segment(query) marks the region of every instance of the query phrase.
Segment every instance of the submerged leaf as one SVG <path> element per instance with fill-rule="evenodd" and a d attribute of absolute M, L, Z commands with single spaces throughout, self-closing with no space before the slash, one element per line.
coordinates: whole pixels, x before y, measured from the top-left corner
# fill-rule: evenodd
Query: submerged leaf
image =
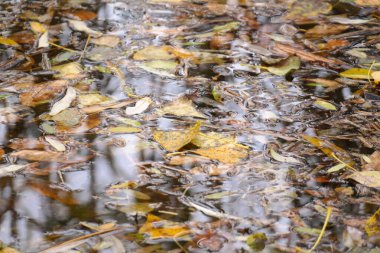
<path fill-rule="evenodd" d="M 142 113 L 149 108 L 150 105 L 153 101 L 148 97 L 146 97 L 141 99 L 136 102 L 135 106 L 127 107 L 126 110 L 126 114 L 129 115 L 133 115 Z"/>
<path fill-rule="evenodd" d="M 50 118 L 59 124 L 69 127 L 71 127 L 79 124 L 81 120 L 82 116 L 82 115 L 78 109 L 74 108 L 70 108 L 66 109 L 51 117 L 53 118 Z"/>
<path fill-rule="evenodd" d="M 193 106 L 192 101 L 185 97 L 181 97 L 173 101 L 157 111 L 159 115 L 173 115 L 181 117 L 191 117 L 206 118 L 205 116 L 196 110 Z"/>
<path fill-rule="evenodd" d="M 0 36 L 0 44 L 5 45 L 16 47 L 17 47 L 21 46 L 15 41 L 9 38 L 7 38 Z"/>
<path fill-rule="evenodd" d="M 139 233 L 142 233 L 147 234 L 151 237 L 148 237 L 153 240 L 158 239 L 168 239 L 181 237 L 189 234 L 193 232 L 188 228 L 188 226 L 187 225 L 162 219 L 154 215 L 150 214 L 147 217 L 146 223 L 139 229 Z"/>
<path fill-rule="evenodd" d="M 318 99 L 318 100 L 315 101 L 314 104 L 316 107 L 327 110 L 335 111 L 337 110 L 336 106 L 326 101 Z"/>
<path fill-rule="evenodd" d="M 380 207 L 365 223 L 365 230 L 368 236 L 373 236 L 371 235 L 378 234 L 380 231 Z"/>
<path fill-rule="evenodd" d="M 292 70 L 296 70 L 300 68 L 300 64 L 301 64 L 300 58 L 296 56 L 293 56 L 288 58 L 278 66 L 272 66 L 267 68 L 268 71 L 276 75 L 280 75 L 281 76 L 285 75 L 291 71 Z"/>
<path fill-rule="evenodd" d="M 350 69 L 340 73 L 340 76 L 355 79 L 363 79 L 367 80 L 367 79 L 371 78 L 372 71 L 368 70 L 370 69 L 353 68 L 351 69 Z"/>
<path fill-rule="evenodd" d="M 89 106 L 99 104 L 110 101 L 111 99 L 103 95 L 94 93 L 92 94 L 87 94 L 79 95 L 78 98 L 79 105 L 83 107 L 84 106 Z"/>
<path fill-rule="evenodd" d="M 279 154 L 273 149 L 270 149 L 270 153 L 274 160 L 275 159 L 277 161 L 286 163 L 303 164 L 302 162 L 292 157 L 286 157 Z"/>
<path fill-rule="evenodd" d="M 45 136 L 45 140 L 52 146 L 56 149 L 56 151 L 62 152 L 66 151 L 66 148 L 64 144 L 60 141 L 54 138 L 49 136 Z"/>
<path fill-rule="evenodd" d="M 106 129 L 99 131 L 99 133 L 120 133 L 118 134 L 127 133 L 136 133 L 141 132 L 141 129 L 139 128 L 128 126 L 117 126 L 115 127 L 110 127 Z"/>
<path fill-rule="evenodd" d="M 201 148 L 209 148 L 221 146 L 227 144 L 232 144 L 236 143 L 236 138 L 233 136 L 228 136 L 224 134 L 215 132 L 209 132 L 205 134 L 204 133 L 200 133 L 190 142 L 193 144 Z"/>
<path fill-rule="evenodd" d="M 177 57 L 171 53 L 171 46 L 163 46 L 159 47 L 153 46 L 149 46 L 137 52 L 133 55 L 133 59 L 136 60 L 169 60 L 174 59 Z"/>
<path fill-rule="evenodd" d="M 194 153 L 207 157 L 211 159 L 217 160 L 224 163 L 234 164 L 247 157 L 249 153 L 249 148 L 239 144 L 227 144 L 220 146 L 211 148 L 199 149 L 193 151 Z"/>
<path fill-rule="evenodd" d="M 161 131 L 157 130 L 153 132 L 153 138 L 165 149 L 170 152 L 178 151 L 180 149 L 184 146 L 188 144 L 199 134 L 200 130 L 201 123 L 199 120 L 195 125 L 185 130 L 173 131 Z"/>

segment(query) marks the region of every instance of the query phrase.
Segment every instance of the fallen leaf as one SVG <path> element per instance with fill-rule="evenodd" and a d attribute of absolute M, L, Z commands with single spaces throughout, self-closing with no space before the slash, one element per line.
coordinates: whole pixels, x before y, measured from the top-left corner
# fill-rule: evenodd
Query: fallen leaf
<path fill-rule="evenodd" d="M 146 97 L 141 99 L 136 102 L 135 106 L 129 107 L 127 107 L 125 112 L 126 112 L 127 115 L 131 115 L 140 114 L 142 113 L 149 108 L 150 105 L 153 101 L 148 97 Z"/>
<path fill-rule="evenodd" d="M 232 144 L 236 143 L 236 138 L 233 136 L 229 136 L 225 134 L 214 132 L 210 132 L 206 133 L 200 133 L 190 142 L 193 144 L 199 147 L 200 148 L 209 148 L 221 146 L 227 144 Z"/>
<path fill-rule="evenodd" d="M 322 25 L 317 25 L 310 29 L 306 31 L 305 36 L 309 38 L 321 38 L 326 36 L 338 34 L 343 32 L 349 28 L 351 26 L 339 24 L 320 24 Z"/>
<path fill-rule="evenodd" d="M 309 19 L 316 18 L 321 14 L 328 14 L 332 9 L 332 5 L 326 2 L 322 2 L 318 0 L 299 0 L 295 1 L 292 1 L 292 4 L 289 9 L 289 13 L 286 16 L 287 19 L 291 19 L 294 20 L 302 18 L 305 19 Z"/>
<path fill-rule="evenodd" d="M 355 0 L 355 3 L 362 6 L 380 6 L 380 0 Z"/>
<path fill-rule="evenodd" d="M 373 78 L 375 83 L 378 84 L 380 83 L 380 71 L 375 71 L 371 73 L 372 78 Z"/>
<path fill-rule="evenodd" d="M 85 10 L 75 10 L 77 11 L 72 11 L 64 12 L 64 14 L 70 18 L 79 19 L 77 20 L 85 21 L 92 20 L 96 18 L 97 14 L 91 11 Z"/>
<path fill-rule="evenodd" d="M 88 157 L 82 156 L 77 155 L 76 152 L 72 152 L 67 154 L 65 154 L 61 152 L 47 151 L 35 150 L 19 150 L 21 151 L 14 152 L 10 154 L 10 157 L 13 157 L 26 160 L 36 161 L 47 162 L 68 163 L 78 163 L 83 162 L 88 160 Z"/>
<path fill-rule="evenodd" d="M 91 43 L 101 46 L 105 46 L 110 47 L 112 48 L 117 46 L 120 42 L 120 38 L 116 36 L 108 35 L 104 35 L 102 36 L 97 38 L 93 38 L 91 39 Z"/>
<path fill-rule="evenodd" d="M 92 94 L 84 94 L 78 95 L 78 102 L 80 107 L 82 107 L 94 105 L 100 104 L 105 102 L 109 102 L 111 99 L 108 97 L 100 94 L 94 93 Z"/>
<path fill-rule="evenodd" d="M 352 174 L 346 177 L 346 178 L 355 180 L 355 181 L 368 187 L 373 187 L 375 188 L 380 187 L 380 171 L 363 171 L 359 172 L 355 172 Z"/>
<path fill-rule="evenodd" d="M 379 233 L 380 231 L 380 207 L 370 218 L 369 217 L 365 223 L 365 230 L 368 236 L 371 236 Z"/>
<path fill-rule="evenodd" d="M 0 177 L 3 177 L 11 174 L 26 168 L 29 165 L 23 165 L 11 164 L 13 165 L 8 165 L 0 167 Z"/>
<path fill-rule="evenodd" d="M 102 33 L 98 31 L 96 31 L 88 27 L 86 23 L 82 21 L 74 20 L 69 20 L 68 22 L 69 24 L 74 30 L 84 32 L 95 37 L 103 36 L 102 35 Z"/>
<path fill-rule="evenodd" d="M 367 80 L 372 77 L 371 76 L 371 75 L 373 72 L 368 69 L 355 68 L 351 68 L 353 69 L 350 69 L 340 73 L 340 76 L 355 79 L 363 79 Z"/>
<path fill-rule="evenodd" d="M 71 62 L 65 64 L 54 66 L 51 69 L 59 72 L 60 73 L 55 76 L 56 78 L 73 79 L 78 78 L 83 76 L 83 70 L 81 65 L 77 62 Z"/>
<path fill-rule="evenodd" d="M 151 240 L 163 239 L 167 239 L 178 238 L 192 233 L 188 226 L 177 222 L 173 222 L 166 220 L 164 220 L 152 214 L 148 214 L 146 222 L 139 230 L 138 232 L 142 234 L 148 234 Z"/>
<path fill-rule="evenodd" d="M 267 67 L 267 69 L 268 71 L 276 75 L 282 76 L 285 75 L 290 72 L 290 71 L 299 69 L 300 67 L 301 62 L 299 57 L 295 56 L 287 58 L 285 61 L 284 61 L 279 64 L 280 65 L 273 67 L 275 66 Z"/>
<path fill-rule="evenodd" d="M 52 188 L 48 185 L 35 182 L 28 182 L 28 186 L 32 188 L 32 189 L 49 198 L 60 202 L 66 205 L 72 206 L 74 205 L 78 205 L 78 201 L 76 200 L 74 195 L 72 191 L 64 191 L 59 189 L 53 188 Z"/>
<path fill-rule="evenodd" d="M 5 45 L 16 47 L 17 47 L 21 46 L 15 41 L 13 39 L 7 38 L 0 36 L 0 44 Z"/>
<path fill-rule="evenodd" d="M 57 151 L 62 152 L 66 151 L 66 147 L 65 146 L 62 142 L 55 138 L 49 136 L 45 136 L 45 140 Z"/>
<path fill-rule="evenodd" d="M 71 103 L 75 100 L 76 96 L 76 90 L 72 87 L 68 87 L 66 91 L 66 93 L 64 97 L 60 100 L 54 104 L 49 114 L 49 115 L 53 116 L 56 115 L 66 109 L 70 107 Z"/>
<path fill-rule="evenodd" d="M 38 41 L 38 48 L 48 48 L 49 46 L 49 40 L 48 42 L 49 37 L 48 32 L 44 32 L 46 33 L 43 33 L 40 37 Z"/>
<path fill-rule="evenodd" d="M 292 157 L 286 157 L 279 154 L 273 149 L 271 147 L 270 152 L 270 153 L 273 159 L 275 159 L 277 161 L 286 163 L 303 164 L 302 162 Z"/>
<path fill-rule="evenodd" d="M 173 131 L 163 131 L 157 130 L 153 132 L 153 138 L 165 149 L 170 152 L 178 151 L 180 149 L 184 146 L 188 144 L 197 136 L 200 131 L 201 122 L 198 121 L 195 125 L 185 130 Z"/>
<path fill-rule="evenodd" d="M 184 97 L 181 97 L 177 99 L 166 105 L 162 108 L 156 111 L 160 115 L 173 115 L 181 117 L 192 117 L 203 118 L 205 119 L 206 117 L 195 109 L 192 103 L 188 98 Z"/>
<path fill-rule="evenodd" d="M 137 101 L 133 99 L 129 99 L 127 100 L 111 101 L 111 102 L 99 104 L 81 108 L 81 110 L 83 113 L 90 114 L 101 112 L 108 109 L 114 109 L 123 107 L 131 104 L 136 102 Z"/>
<path fill-rule="evenodd" d="M 364 165 L 363 168 L 364 170 L 373 171 L 380 171 L 380 151 L 375 151 L 370 157 L 370 161 L 369 163 Z"/>
<path fill-rule="evenodd" d="M 314 104 L 317 107 L 321 109 L 333 111 L 336 111 L 337 110 L 336 106 L 326 101 L 318 99 L 319 100 L 314 101 L 313 105 Z"/>
<path fill-rule="evenodd" d="M 110 127 L 97 132 L 101 134 L 114 133 L 120 134 L 125 133 L 136 133 L 141 132 L 141 129 L 139 128 L 128 126 L 118 126 L 114 127 Z"/>
<path fill-rule="evenodd" d="M 83 116 L 79 110 L 75 108 L 69 108 L 62 111 L 57 114 L 52 116 L 51 119 L 56 122 L 58 123 L 56 124 L 62 125 L 68 127 L 72 127 L 77 125 L 80 123 Z"/>
<path fill-rule="evenodd" d="M 21 104 L 27 106 L 37 106 L 37 105 L 49 102 L 52 99 L 59 93 L 60 93 L 65 90 L 68 85 L 68 81 L 64 80 L 55 80 L 57 81 L 52 81 L 39 84 L 33 84 L 35 85 L 28 87 L 25 92 L 24 90 L 19 96 Z"/>
<path fill-rule="evenodd" d="M 42 24 L 38 22 L 32 21 L 31 20 L 30 24 L 32 31 L 37 34 L 43 34 L 47 32 L 47 30 L 45 26 L 45 25 Z"/>
<path fill-rule="evenodd" d="M 225 163 L 234 164 L 247 157 L 249 153 L 249 149 L 247 147 L 237 144 L 228 144 L 212 148 L 200 149 L 198 149 L 191 152 L 193 152 L 202 156 L 207 157 L 211 159 L 221 161 L 219 162 Z"/>
<path fill-rule="evenodd" d="M 155 46 L 149 46 L 137 52 L 133 55 L 133 59 L 136 60 L 169 60 L 174 59 L 177 57 L 175 55 L 171 53 L 173 47 L 169 46 L 163 46 L 159 47 Z"/>

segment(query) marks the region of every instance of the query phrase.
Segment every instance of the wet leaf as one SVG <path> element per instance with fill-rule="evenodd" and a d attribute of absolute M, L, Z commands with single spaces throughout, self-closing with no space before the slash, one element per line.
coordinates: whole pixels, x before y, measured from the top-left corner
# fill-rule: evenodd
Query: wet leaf
<path fill-rule="evenodd" d="M 195 125 L 192 126 L 185 130 L 173 131 L 161 131 L 157 130 L 153 132 L 153 138 L 165 149 L 170 152 L 178 151 L 180 149 L 184 146 L 188 144 L 199 134 L 200 130 L 201 122 L 198 121 Z"/>
<path fill-rule="evenodd" d="M 62 142 L 55 138 L 49 136 L 45 136 L 45 140 L 57 151 L 62 152 L 66 151 L 66 147 L 65 146 Z"/>
<path fill-rule="evenodd" d="M 227 144 L 236 144 L 236 138 L 233 136 L 229 136 L 225 134 L 221 133 L 213 132 L 209 132 L 207 133 L 200 133 L 190 142 L 193 144 L 201 148 L 209 148 L 221 146 Z"/>
<path fill-rule="evenodd" d="M 7 38 L 0 36 L 0 44 L 5 45 L 16 47 L 17 47 L 21 46 L 15 41 L 9 38 Z"/>
<path fill-rule="evenodd" d="M 371 73 L 372 78 L 373 78 L 375 83 L 379 84 L 380 82 L 380 71 L 375 71 Z"/>
<path fill-rule="evenodd" d="M 290 11 L 286 17 L 286 18 L 291 19 L 297 19 L 304 18 L 308 19 L 317 17 L 321 14 L 328 14 L 332 9 L 332 5 L 326 2 L 322 2 L 318 0 L 298 0 L 293 2 L 292 6 L 290 7 Z"/>
<path fill-rule="evenodd" d="M 355 172 L 347 177 L 348 179 L 352 179 L 359 183 L 364 185 L 368 187 L 372 187 L 375 188 L 380 187 L 380 171 L 363 171 L 359 172 Z"/>
<path fill-rule="evenodd" d="M 380 0 L 355 0 L 355 3 L 359 5 L 366 6 L 380 6 Z"/>
<path fill-rule="evenodd" d="M 26 160 L 37 161 L 53 162 L 64 163 L 76 163 L 83 162 L 88 160 L 88 157 L 82 156 L 77 155 L 76 152 L 65 154 L 61 152 L 48 151 L 34 150 L 23 150 L 15 152 L 14 152 L 9 155 L 13 157 Z"/>
<path fill-rule="evenodd" d="M 141 99 L 136 102 L 135 106 L 129 107 L 127 107 L 125 112 L 126 112 L 127 115 L 131 115 L 140 114 L 147 110 L 152 102 L 154 102 L 148 97 L 146 97 Z"/>
<path fill-rule="evenodd" d="M 212 199 L 210 200 L 216 199 L 220 199 L 224 197 L 233 195 L 236 193 L 229 191 L 222 191 L 224 192 L 220 192 L 206 195 L 206 196 L 203 197 L 206 199 Z"/>
<path fill-rule="evenodd" d="M 65 12 L 64 14 L 71 18 L 77 19 L 83 21 L 92 20 L 96 18 L 97 14 L 91 11 L 85 10 L 77 10 L 75 11 Z"/>
<path fill-rule="evenodd" d="M 379 233 L 380 231 L 380 209 L 378 209 L 365 223 L 365 230 L 368 236 L 371 236 Z"/>
<path fill-rule="evenodd" d="M 136 60 L 169 60 L 174 59 L 177 57 L 175 55 L 171 53 L 173 47 L 169 46 L 165 46 L 159 47 L 153 46 L 149 46 L 137 52 L 133 55 L 133 59 Z"/>
<path fill-rule="evenodd" d="M 363 79 L 367 80 L 371 77 L 372 71 L 368 70 L 370 69 L 353 68 L 351 69 L 350 69 L 340 73 L 340 76 L 355 79 Z"/>
<path fill-rule="evenodd" d="M 181 97 L 164 106 L 164 107 L 156 111 L 160 115 L 173 115 L 181 117 L 189 117 L 206 118 L 203 114 L 197 111 L 194 107 L 192 101 L 185 97 Z"/>
<path fill-rule="evenodd" d="M 114 133 L 118 134 L 127 133 L 136 133 L 141 132 L 141 129 L 139 128 L 128 126 L 118 126 L 114 127 L 110 127 L 106 129 L 99 131 L 99 133 L 104 133 L 102 134 L 109 133 Z"/>
<path fill-rule="evenodd" d="M 339 164 L 338 164 L 334 166 L 327 170 L 327 173 L 331 173 L 340 171 L 341 170 L 346 167 L 346 165 L 341 163 Z"/>
<path fill-rule="evenodd" d="M 322 230 L 313 228 L 305 227 L 295 227 L 293 230 L 298 233 L 301 234 L 305 234 L 314 236 L 318 236 L 321 232 L 321 231 Z"/>
<path fill-rule="evenodd" d="M 72 127 L 77 125 L 80 123 L 82 116 L 82 115 L 78 109 L 74 108 L 68 108 L 51 117 L 52 121 L 53 120 L 59 124 L 64 125 L 62 126 Z"/>
<path fill-rule="evenodd" d="M 273 149 L 270 149 L 270 153 L 273 159 L 275 159 L 277 161 L 286 163 L 303 164 L 302 162 L 292 157 L 286 157 L 279 154 Z"/>
<path fill-rule="evenodd" d="M 55 80 L 57 81 L 52 81 L 44 83 L 38 84 L 36 84 L 21 93 L 19 97 L 22 104 L 26 106 L 35 106 L 49 102 L 52 99 L 58 94 L 64 91 L 68 85 L 68 82 L 64 80 Z"/>
<path fill-rule="evenodd" d="M 149 200 L 151 199 L 149 195 L 146 194 L 135 190 L 118 188 L 112 188 L 108 190 L 107 189 L 106 195 L 113 199 L 120 200 L 129 200 L 134 201 L 135 199 L 144 200 Z"/>
<path fill-rule="evenodd" d="M 276 75 L 282 76 L 285 75 L 290 72 L 290 71 L 299 69 L 300 67 L 301 62 L 299 57 L 293 56 L 294 57 L 290 57 L 283 62 L 278 66 L 274 67 L 272 66 L 267 68 L 268 71 Z"/>
<path fill-rule="evenodd" d="M 336 111 L 337 110 L 336 106 L 326 101 L 322 100 L 318 100 L 320 99 L 317 100 L 313 103 L 316 107 L 326 110 Z"/>
<path fill-rule="evenodd" d="M 223 163 L 234 164 L 247 157 L 249 153 L 249 149 L 246 147 L 242 145 L 238 144 L 227 144 L 220 146 L 211 148 L 199 149 L 193 151 L 193 152 L 202 156 L 207 157 L 214 160 L 217 160 Z"/>
<path fill-rule="evenodd" d="M 103 95 L 95 93 L 91 94 L 84 94 L 78 95 L 78 100 L 79 104 L 81 107 L 95 105 L 100 104 L 105 102 L 109 102 L 111 99 Z"/>
<path fill-rule="evenodd" d="M 73 62 L 69 63 L 52 67 L 52 70 L 58 71 L 60 73 L 55 77 L 59 78 L 72 79 L 77 78 L 82 76 L 83 70 L 80 64 L 76 62 Z"/>
<path fill-rule="evenodd" d="M 246 241 L 247 245 L 253 250 L 256 251 L 260 251 L 264 249 L 266 245 L 266 241 L 268 240 L 265 234 L 263 233 L 256 233 L 249 236 L 248 237 Z"/>
<path fill-rule="evenodd" d="M 110 47 L 112 48 L 117 46 L 120 42 L 120 38 L 116 36 L 106 35 L 104 35 L 98 38 L 95 38 L 91 39 L 91 42 L 94 44 L 101 46 L 105 46 Z"/>
<path fill-rule="evenodd" d="M 145 203 L 135 203 L 133 204 L 126 205 L 120 206 L 115 206 L 115 209 L 119 211 L 127 214 L 132 216 L 137 215 L 143 216 L 154 210 L 156 207 L 156 205 L 155 204 Z"/>
<path fill-rule="evenodd" d="M 74 196 L 73 192 L 69 191 L 65 191 L 55 188 L 53 188 L 48 185 L 30 181 L 27 185 L 33 189 L 35 191 L 36 191 L 44 196 L 70 206 L 78 205 L 78 202 Z"/>
<path fill-rule="evenodd" d="M 48 48 L 49 46 L 49 40 L 48 42 L 49 37 L 48 32 L 44 32 L 46 33 L 43 33 L 40 37 L 38 41 L 38 48 Z"/>
<path fill-rule="evenodd" d="M 66 93 L 64 97 L 60 100 L 54 104 L 49 114 L 49 115 L 53 116 L 56 115 L 66 109 L 70 107 L 71 103 L 75 100 L 76 96 L 76 90 L 72 87 L 68 87 L 66 91 Z"/>
<path fill-rule="evenodd" d="M 180 223 L 164 220 L 158 217 L 151 214 L 150 213 L 147 217 L 146 223 L 139 229 L 139 233 L 146 234 L 148 234 L 150 239 L 152 240 L 161 239 L 165 239 L 178 238 L 192 233 L 192 231 L 185 225 Z"/>
<path fill-rule="evenodd" d="M 31 20 L 30 24 L 32 31 L 37 34 L 43 34 L 47 32 L 47 30 L 45 26 L 45 25 L 42 24 L 38 22 L 32 21 Z"/>

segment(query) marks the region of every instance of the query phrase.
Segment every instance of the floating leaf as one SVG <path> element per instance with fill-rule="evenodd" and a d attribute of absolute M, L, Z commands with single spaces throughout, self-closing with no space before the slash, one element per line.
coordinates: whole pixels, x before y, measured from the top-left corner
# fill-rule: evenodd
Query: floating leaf
<path fill-rule="evenodd" d="M 181 97 L 173 101 L 157 111 L 159 115 L 173 115 L 181 117 L 191 117 L 206 118 L 205 116 L 196 110 L 193 106 L 192 101 L 185 97 Z"/>
<path fill-rule="evenodd" d="M 185 130 L 175 131 L 161 131 L 157 130 L 153 132 L 153 138 L 165 149 L 170 152 L 178 151 L 180 149 L 184 146 L 188 144 L 199 134 L 200 130 L 201 123 L 199 120 L 195 125 Z"/>
<path fill-rule="evenodd" d="M 296 70 L 300 68 L 300 64 L 301 64 L 300 58 L 296 56 L 293 56 L 288 58 L 284 61 L 278 66 L 272 66 L 267 68 L 268 71 L 276 75 L 282 76 L 287 74 L 288 73 L 292 70 Z"/>
<path fill-rule="evenodd" d="M 154 215 L 150 214 L 147 217 L 146 223 L 139 229 L 139 233 L 144 234 L 148 234 L 151 240 L 164 239 L 168 239 L 181 237 L 185 235 L 191 234 L 192 232 L 188 227 L 188 226 L 180 223 L 164 220 Z"/>
<path fill-rule="evenodd" d="M 373 236 L 371 235 L 378 234 L 380 231 L 380 207 L 365 223 L 365 230 L 368 236 Z"/>
<path fill-rule="evenodd" d="M 201 148 L 209 148 L 221 146 L 227 144 L 232 144 L 236 143 L 236 138 L 233 136 L 228 136 L 224 134 L 215 132 L 209 132 L 205 134 L 204 133 L 200 133 L 190 142 L 193 144 Z"/>
<path fill-rule="evenodd" d="M 320 99 L 317 100 L 313 103 L 316 107 L 327 110 L 335 111 L 337 110 L 336 106 L 326 101 L 322 100 L 318 100 Z"/>
<path fill-rule="evenodd" d="M 142 113 L 149 108 L 150 105 L 153 101 L 148 97 L 146 97 L 141 99 L 136 102 L 135 106 L 129 107 L 126 108 L 126 114 L 129 115 L 133 115 Z"/>
<path fill-rule="evenodd" d="M 64 144 L 60 141 L 54 138 L 49 136 L 45 136 L 45 140 L 52 146 L 53 146 L 55 150 L 56 148 L 56 151 L 62 152 L 66 151 L 66 148 Z"/>
<path fill-rule="evenodd" d="M 273 149 L 270 149 L 270 153 L 273 159 L 275 159 L 277 161 L 286 163 L 303 164 L 302 162 L 292 157 L 286 157 L 279 154 Z"/>
<path fill-rule="evenodd" d="M 75 100 L 76 96 L 76 90 L 72 87 L 68 87 L 66 91 L 66 93 L 64 97 L 60 100 L 54 104 L 49 114 L 49 115 L 53 116 L 70 107 L 71 103 Z"/>
<path fill-rule="evenodd" d="M 353 68 L 351 69 L 350 69 L 340 73 L 340 76 L 355 79 L 363 79 L 367 80 L 370 78 L 371 78 L 372 71 L 368 70 L 370 69 Z"/>
<path fill-rule="evenodd" d="M 355 172 L 347 177 L 347 178 L 352 179 L 358 182 L 359 183 L 364 185 L 368 187 L 373 187 L 375 188 L 380 187 L 380 171 L 362 171 L 360 172 Z"/>
<path fill-rule="evenodd" d="M 194 150 L 193 152 L 202 156 L 225 163 L 234 164 L 247 157 L 249 153 L 249 149 L 246 147 L 242 145 L 236 144 L 227 144 L 218 147 Z"/>

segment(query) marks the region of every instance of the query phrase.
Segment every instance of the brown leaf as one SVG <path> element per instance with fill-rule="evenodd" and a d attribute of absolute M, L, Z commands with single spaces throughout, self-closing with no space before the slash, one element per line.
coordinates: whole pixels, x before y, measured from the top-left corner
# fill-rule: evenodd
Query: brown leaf
<path fill-rule="evenodd" d="M 380 151 L 376 151 L 370 156 L 371 162 L 363 166 L 364 171 L 365 170 L 372 171 L 380 171 Z"/>
<path fill-rule="evenodd" d="M 67 154 L 60 152 L 49 151 L 33 150 L 23 150 L 15 152 L 14 152 L 10 154 L 10 157 L 13 157 L 26 160 L 36 161 L 64 163 L 77 163 L 85 161 L 86 161 L 91 157 L 85 156 L 79 156 L 78 157 L 77 152 L 72 152 Z"/>
<path fill-rule="evenodd" d="M 37 182 L 28 182 L 28 186 L 30 186 L 34 190 L 47 197 L 58 201 L 66 205 L 77 205 L 78 203 L 73 194 L 73 192 L 69 191 L 65 191 L 58 189 L 49 187 L 49 185 L 44 184 L 40 182 L 36 183 Z"/>
<path fill-rule="evenodd" d="M 249 149 L 246 147 L 242 145 L 236 144 L 227 144 L 225 145 L 211 148 L 199 149 L 193 151 L 194 153 L 207 157 L 211 159 L 217 160 L 224 163 L 233 164 L 237 163 L 242 159 L 246 158 L 247 157 L 249 153 Z"/>
<path fill-rule="evenodd" d="M 333 35 L 338 34 L 348 29 L 351 26 L 346 25 L 336 24 L 320 24 L 322 25 L 317 25 L 310 29 L 305 33 L 305 36 L 309 38 L 321 38 L 325 36 Z"/>

